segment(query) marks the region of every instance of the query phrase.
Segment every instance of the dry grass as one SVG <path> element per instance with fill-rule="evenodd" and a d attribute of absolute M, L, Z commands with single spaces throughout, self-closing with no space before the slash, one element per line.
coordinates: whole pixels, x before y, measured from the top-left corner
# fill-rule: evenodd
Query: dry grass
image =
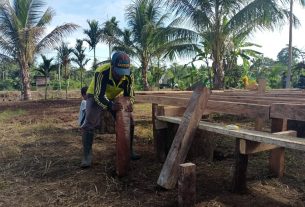
<path fill-rule="evenodd" d="M 177 200 L 176 190 L 165 191 L 160 188 L 155 184 L 162 166 L 155 158 L 152 141 L 151 104 L 137 104 L 135 108 L 137 151 L 142 155 L 142 159 L 131 163 L 130 173 L 127 177 L 119 178 L 115 176 L 115 136 L 111 134 L 97 135 L 94 142 L 94 164 L 91 169 L 83 170 L 79 168 L 81 153 L 80 131 L 77 125 L 77 118 L 80 100 L 60 101 L 46 101 L 30 102 L 0 106 L 0 167 L 0 206 L 154 206 L 177 206 Z M 197 178 L 198 206 L 302 206 L 304 202 L 305 188 L 305 168 L 304 153 L 287 150 L 287 164 L 285 177 L 281 180 L 271 179 L 267 167 L 267 154 L 263 153 L 249 158 L 249 194 L 240 196 L 230 193 L 230 182 L 235 159 L 229 156 L 221 161 L 210 162 L 201 157 L 192 160 L 197 166 Z M 234 139 L 218 143 L 230 153 L 233 153 Z M 212 119 L 230 122 L 233 118 L 217 117 Z M 238 123 L 249 123 L 244 120 L 232 120 Z"/>

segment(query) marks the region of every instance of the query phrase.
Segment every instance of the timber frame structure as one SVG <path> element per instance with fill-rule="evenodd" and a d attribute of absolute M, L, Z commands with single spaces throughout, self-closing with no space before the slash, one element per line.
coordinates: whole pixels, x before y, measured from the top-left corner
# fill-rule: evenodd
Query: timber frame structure
<path fill-rule="evenodd" d="M 296 132 L 292 131 L 287 131 L 287 120 L 305 121 L 305 91 L 297 89 L 280 89 L 266 90 L 266 81 L 260 80 L 257 91 L 237 90 L 213 91 L 204 96 L 206 100 L 202 115 L 213 113 L 217 113 L 234 115 L 251 118 L 255 121 L 255 130 L 231 130 L 219 125 L 205 122 L 192 122 L 186 123 L 199 130 L 212 132 L 227 135 L 236 138 L 236 146 L 235 171 L 233 177 L 232 189 L 236 192 L 244 192 L 246 189 L 246 174 L 248 159 L 248 154 L 251 154 L 263 151 L 270 150 L 269 164 L 272 171 L 277 177 L 282 177 L 284 172 L 284 149 L 288 148 L 305 151 L 305 139 L 296 138 Z M 152 103 L 152 116 L 155 144 L 155 148 L 158 158 L 163 161 L 167 157 L 157 183 L 168 190 L 174 188 L 177 181 L 175 177 L 171 182 L 173 170 L 173 163 L 176 158 L 173 154 L 174 145 L 176 138 L 181 140 L 189 138 L 182 137 L 177 133 L 173 142 L 171 150 L 166 155 L 162 147 L 164 144 L 162 140 L 166 134 L 167 127 L 166 123 L 173 123 L 183 125 L 186 119 L 194 119 L 186 112 L 189 105 L 189 100 L 194 98 L 193 91 L 149 91 L 149 92 L 136 92 L 136 102 L 148 103 Z M 261 132 L 264 124 L 267 120 L 271 120 L 271 133 L 265 132 Z M 183 164 L 185 157 L 183 155 L 178 164 Z M 169 175 L 165 175 L 163 171 L 168 171 Z M 192 113 L 198 113 L 195 108 Z M 194 136 L 190 131 L 189 136 Z M 207 94 L 207 91 L 202 92 Z"/>

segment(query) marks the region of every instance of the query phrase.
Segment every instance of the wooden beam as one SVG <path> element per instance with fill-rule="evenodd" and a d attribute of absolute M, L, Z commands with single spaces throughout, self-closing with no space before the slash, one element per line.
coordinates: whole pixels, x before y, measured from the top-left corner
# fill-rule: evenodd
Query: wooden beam
<path fill-rule="evenodd" d="M 273 104 L 271 105 L 270 114 L 270 118 L 288 119 L 292 120 L 305 121 L 305 104 Z"/>
<path fill-rule="evenodd" d="M 116 99 L 116 101 L 122 104 L 123 108 L 123 110 L 116 112 L 116 121 L 115 125 L 116 137 L 116 172 L 119 177 L 127 175 L 129 167 L 131 153 L 130 152 L 130 124 L 131 112 L 127 112 L 125 109 L 130 103 L 130 98 L 121 96 Z"/>
<path fill-rule="evenodd" d="M 266 144 L 263 143 L 247 140 L 240 139 L 240 153 L 243 154 L 252 154 L 260 152 L 275 149 L 280 147 L 276 145 Z M 296 131 L 290 130 L 291 131 L 286 131 L 275 133 L 273 133 L 279 135 L 292 136 L 296 136 Z"/>
<path fill-rule="evenodd" d="M 164 110 L 164 116 L 183 116 L 184 113 L 186 109 L 185 107 L 165 107 Z"/>
<path fill-rule="evenodd" d="M 178 182 L 178 206 L 181 207 L 190 207 L 195 206 L 196 200 L 196 165 L 192 163 L 186 163 L 184 164 L 180 164 L 180 172 Z"/>
<path fill-rule="evenodd" d="M 290 136 L 285 136 L 277 134 L 272 134 L 267 132 L 263 132 L 244 129 L 234 130 L 230 130 L 226 128 L 227 127 L 220 124 L 201 121 L 198 126 L 198 129 L 204 130 L 221 134 L 236 138 L 240 138 L 242 139 L 265 143 L 268 144 L 279 145 L 277 146 L 305 151 L 305 139 L 292 137 Z M 181 118 L 177 117 L 164 117 L 160 116 L 156 118 L 163 121 L 179 124 L 181 122 Z"/>
<path fill-rule="evenodd" d="M 240 139 L 236 139 L 235 152 L 235 165 L 232 183 L 232 191 L 236 193 L 244 193 L 247 191 L 246 180 L 247 169 L 248 161 L 248 155 L 242 154 L 241 155 L 240 148 Z"/>
<path fill-rule="evenodd" d="M 269 163 L 270 171 L 277 177 L 282 177 L 284 173 L 285 149 L 284 147 L 280 147 L 271 151 L 269 157 Z M 287 119 L 272 119 L 271 126 L 271 132 L 276 133 L 276 132 L 281 133 L 279 132 L 283 131 L 287 130 Z"/>
<path fill-rule="evenodd" d="M 175 137 L 168 154 L 165 162 L 163 166 L 159 177 L 157 183 L 161 186 L 167 189 L 171 189 L 174 188 L 177 182 L 179 164 L 183 163 L 186 157 L 190 147 L 199 122 L 206 107 L 208 99 L 210 93 L 208 89 L 199 87 L 194 91 L 192 96 L 189 102 L 183 117 L 178 129 Z"/>
<path fill-rule="evenodd" d="M 218 101 L 209 100 L 208 102 L 207 111 L 211 112 L 215 112 L 228 114 L 244 116 L 245 117 L 254 118 L 269 119 L 269 114 L 270 108 L 268 105 L 264 105 L 250 104 L 234 102 Z"/>
<path fill-rule="evenodd" d="M 157 159 L 160 162 L 164 162 L 166 158 L 167 153 L 166 150 L 166 139 L 168 138 L 167 129 L 167 123 L 156 119 L 157 116 L 164 115 L 164 106 L 159 106 L 156 104 L 152 104 L 152 115 L 153 131 L 154 143 L 154 147 Z"/>
<path fill-rule="evenodd" d="M 234 102 L 220 101 L 215 101 L 209 100 L 208 103 L 207 108 L 207 112 L 214 112 L 230 114 L 234 115 L 238 115 L 246 117 L 255 118 L 269 119 L 269 108 L 271 108 L 267 105 L 263 105 L 243 103 Z M 148 103 L 152 103 L 164 105 L 177 106 L 182 107 L 186 107 L 187 103 L 189 99 L 185 98 L 164 97 L 160 96 L 136 96 L 136 101 Z"/>

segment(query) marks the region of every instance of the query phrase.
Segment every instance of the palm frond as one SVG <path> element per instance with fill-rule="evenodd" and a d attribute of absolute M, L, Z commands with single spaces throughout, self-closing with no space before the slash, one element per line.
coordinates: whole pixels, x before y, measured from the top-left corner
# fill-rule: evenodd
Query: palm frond
<path fill-rule="evenodd" d="M 43 49 L 48 48 L 52 48 L 58 44 L 58 42 L 60 42 L 62 38 L 71 33 L 75 31 L 79 26 L 75 24 L 69 23 L 62 25 L 57 27 L 45 37 L 39 42 L 36 48 L 36 50 L 37 52 L 42 50 Z"/>
<path fill-rule="evenodd" d="M 52 9 L 50 8 L 49 7 L 41 17 L 37 24 L 36 25 L 37 27 L 41 27 L 49 24 L 55 15 L 55 11 Z"/>

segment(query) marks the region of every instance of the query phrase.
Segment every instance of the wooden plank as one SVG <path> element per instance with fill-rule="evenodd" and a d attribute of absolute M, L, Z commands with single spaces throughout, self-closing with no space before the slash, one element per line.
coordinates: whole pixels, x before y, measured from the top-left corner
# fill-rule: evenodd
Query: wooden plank
<path fill-rule="evenodd" d="M 224 113 L 227 114 L 238 115 L 246 117 L 254 118 L 269 119 L 269 114 L 270 108 L 268 105 L 264 105 L 250 104 L 234 102 L 218 101 L 209 100 L 208 102 L 207 111 L 212 112 Z"/>
<path fill-rule="evenodd" d="M 177 182 L 179 164 L 183 163 L 187 155 L 199 122 L 206 107 L 208 101 L 209 93 L 210 93 L 208 89 L 199 87 L 199 88 L 195 89 L 186 109 L 182 120 L 170 149 L 169 153 L 163 166 L 159 177 L 157 183 L 161 186 L 167 189 L 171 189 L 174 188 Z"/>
<path fill-rule="evenodd" d="M 165 107 L 164 110 L 164 116 L 183 116 L 184 113 L 186 109 L 185 107 Z"/>
<path fill-rule="evenodd" d="M 236 102 L 218 101 L 209 100 L 208 103 L 207 108 L 207 112 L 205 113 L 212 112 L 225 113 L 227 114 L 238 115 L 246 117 L 255 118 L 269 119 L 269 115 L 270 107 L 267 105 L 263 105 L 243 103 Z M 146 96 L 136 96 L 136 101 L 148 103 L 152 103 L 164 105 L 177 106 L 182 107 L 186 107 L 187 103 L 189 99 L 185 98 L 166 97 L 162 96 L 152 96 L 148 95 Z"/>
<path fill-rule="evenodd" d="M 265 132 L 256 131 L 244 129 L 234 130 L 230 130 L 228 129 L 224 126 L 219 124 L 200 121 L 199 126 L 198 124 L 198 129 L 204 130 L 221 134 L 236 138 L 237 138 L 270 144 L 277 145 L 281 147 L 289 148 L 298 150 L 305 151 L 305 139 L 288 136 L 281 135 L 277 134 L 273 134 Z M 181 122 L 181 118 L 177 117 L 166 117 L 158 116 L 157 119 L 164 121 L 178 124 Z"/>
<path fill-rule="evenodd" d="M 169 97 L 160 96 L 152 95 L 146 95 L 144 96 L 135 96 L 135 98 L 136 102 L 153 103 L 163 105 L 177 106 L 186 107 L 187 104 L 189 100 L 189 98 L 185 98 Z"/>
<path fill-rule="evenodd" d="M 240 139 L 240 153 L 243 154 L 252 154 L 260 152 L 275 149 L 280 147 L 276 145 L 266 144 L 263 143 L 247 140 Z M 291 131 L 286 131 L 275 133 L 274 134 L 289 136 L 296 136 L 297 131 L 289 130 Z"/>
<path fill-rule="evenodd" d="M 181 207 L 190 207 L 195 206 L 196 200 L 196 165 L 192 163 L 186 163 L 184 164 L 180 164 L 180 172 L 178 182 L 178 206 Z"/>
<path fill-rule="evenodd" d="M 273 104 L 271 105 L 270 114 L 270 118 L 288 119 L 292 120 L 305 121 L 305 104 Z"/>

